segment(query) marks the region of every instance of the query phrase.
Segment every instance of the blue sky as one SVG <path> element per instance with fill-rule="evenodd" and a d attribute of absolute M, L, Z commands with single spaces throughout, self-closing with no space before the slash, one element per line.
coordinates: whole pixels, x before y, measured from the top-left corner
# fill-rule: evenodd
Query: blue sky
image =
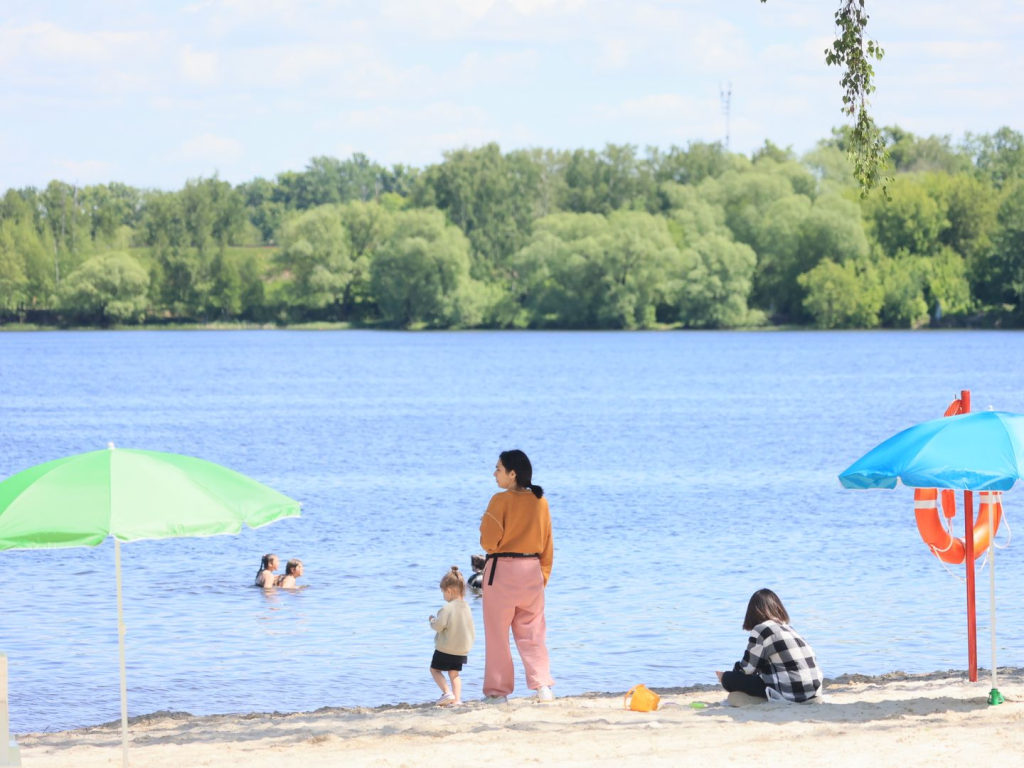
<path fill-rule="evenodd" d="M 52 177 L 83 184 L 117 180 L 145 187 L 177 188 L 189 177 L 216 173 L 233 182 L 299 169 L 314 155 L 363 152 L 379 162 L 424 165 L 440 159 L 443 150 L 497 141 L 504 147 L 600 147 L 607 142 L 662 146 L 725 138 L 719 85 L 732 84 L 731 149 L 749 152 L 767 139 L 803 152 L 842 121 L 838 70 L 822 63 L 839 0 L 726 0 L 363 0 L 195 0 L 187 2 L 0 0 L 0 188 L 46 184 Z M 990 132 L 1002 125 L 1024 130 L 1024 0 L 868 0 L 869 30 L 887 51 L 877 68 L 878 92 L 872 102 L 876 120 L 928 135 Z"/>

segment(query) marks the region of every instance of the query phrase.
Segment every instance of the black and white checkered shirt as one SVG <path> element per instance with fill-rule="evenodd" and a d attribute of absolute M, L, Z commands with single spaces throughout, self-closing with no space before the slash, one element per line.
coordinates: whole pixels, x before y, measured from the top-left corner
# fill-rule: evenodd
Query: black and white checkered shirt
<path fill-rule="evenodd" d="M 767 686 L 780 694 L 783 698 L 796 702 L 803 702 L 822 694 L 823 676 L 816 662 L 814 651 L 799 634 L 787 625 L 770 620 L 757 625 L 752 629 L 742 661 L 737 666 L 737 670 L 747 674 L 758 674 Z"/>

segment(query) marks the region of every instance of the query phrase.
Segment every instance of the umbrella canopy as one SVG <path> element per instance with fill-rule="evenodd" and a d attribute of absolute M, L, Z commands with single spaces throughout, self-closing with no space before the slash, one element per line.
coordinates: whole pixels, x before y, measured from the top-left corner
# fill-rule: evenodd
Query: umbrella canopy
<path fill-rule="evenodd" d="M 911 487 L 983 491 L 1007 491 L 1024 475 L 1024 415 L 997 411 L 982 411 L 931 420 L 906 429 L 885 441 L 860 458 L 839 476 L 841 484 L 848 489 L 895 488 L 898 480 Z"/>
<path fill-rule="evenodd" d="M 238 533 L 244 524 L 254 528 L 282 518 L 298 516 L 300 507 L 296 501 L 230 469 L 196 458 L 175 454 L 141 450 L 122 449 L 96 451 L 60 459 L 32 467 L 0 483 L 0 550 L 15 548 L 43 548 L 99 545 L 110 535 L 123 542 L 136 540 Z"/>
<path fill-rule="evenodd" d="M 110 536 L 114 537 L 121 686 L 123 765 L 128 766 L 127 698 L 121 577 L 120 541 L 239 533 L 243 525 L 255 528 L 282 518 L 299 516 L 300 503 L 236 472 L 216 464 L 184 455 L 138 450 L 114 450 L 112 443 L 108 449 L 63 458 L 29 468 L 0 483 L 0 550 L 19 548 L 50 548 L 99 545 Z"/>
<path fill-rule="evenodd" d="M 900 480 L 907 486 L 918 488 L 939 488 L 965 491 L 966 543 L 969 553 L 973 537 L 973 522 L 969 491 L 1008 491 L 1024 473 L 1024 415 L 1005 412 L 984 411 L 942 417 L 913 426 L 884 441 L 859 459 L 839 476 L 842 486 L 851 489 L 893 489 Z M 992 687 L 989 704 L 1001 704 L 1004 698 L 997 688 L 995 601 L 995 528 L 999 525 L 997 516 L 988 541 L 992 659 Z M 967 558 L 968 619 L 970 679 L 976 680 L 976 654 L 974 650 L 974 574 L 972 557 Z M 969 406 L 969 391 L 963 391 L 960 401 L 954 401 L 947 413 Z"/>

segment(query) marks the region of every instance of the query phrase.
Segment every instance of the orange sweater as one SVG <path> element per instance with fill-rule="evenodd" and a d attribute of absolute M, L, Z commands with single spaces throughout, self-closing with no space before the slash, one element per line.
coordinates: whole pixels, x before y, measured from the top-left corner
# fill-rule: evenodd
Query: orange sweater
<path fill-rule="evenodd" d="M 547 498 L 537 499 L 531 491 L 506 491 L 495 494 L 491 499 L 480 526 L 481 545 L 487 553 L 539 553 L 545 586 L 550 576 L 553 560 L 553 545 L 551 521 Z"/>

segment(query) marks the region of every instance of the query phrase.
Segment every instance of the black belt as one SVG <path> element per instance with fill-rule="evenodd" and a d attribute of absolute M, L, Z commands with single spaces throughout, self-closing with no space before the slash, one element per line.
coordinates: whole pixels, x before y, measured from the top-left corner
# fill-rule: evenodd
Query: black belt
<path fill-rule="evenodd" d="M 487 559 L 489 560 L 493 559 L 495 561 L 487 582 L 488 586 L 492 585 L 497 563 L 496 560 L 499 558 L 538 558 L 541 556 L 536 553 L 491 553 L 487 555 Z"/>

